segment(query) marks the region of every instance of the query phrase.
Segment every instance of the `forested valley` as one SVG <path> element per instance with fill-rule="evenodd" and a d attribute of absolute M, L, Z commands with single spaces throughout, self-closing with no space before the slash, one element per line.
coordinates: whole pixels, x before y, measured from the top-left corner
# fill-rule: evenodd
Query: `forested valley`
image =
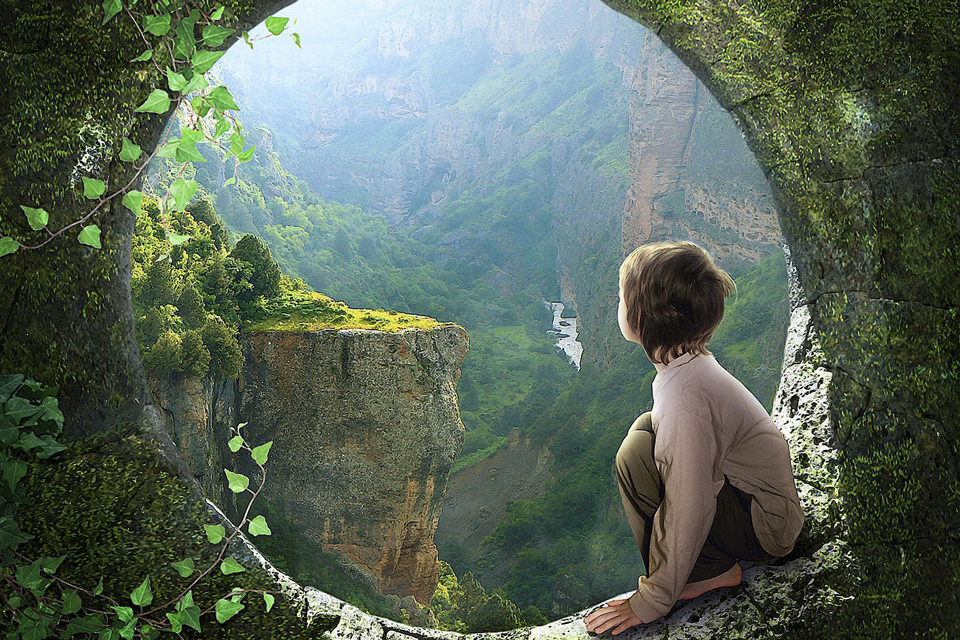
<path fill-rule="evenodd" d="M 302 50 L 235 47 L 216 70 L 236 95 L 256 158 L 239 166 L 211 152 L 186 170 L 201 186 L 196 202 L 168 224 L 192 239 L 166 255 L 156 202 L 147 202 L 134 243 L 133 285 L 141 351 L 151 376 L 236 376 L 241 364 L 236 332 L 309 301 L 318 314 L 344 316 L 366 307 L 371 328 L 397 329 L 396 311 L 462 324 L 471 341 L 457 390 L 466 437 L 448 489 L 450 523 L 442 516 L 437 538 L 443 569 L 431 613 L 437 626 L 464 631 L 493 630 L 554 619 L 634 587 L 641 564 L 610 473 L 613 456 L 631 420 L 650 407 L 654 370 L 640 349 L 619 339 L 615 322 L 617 268 L 623 254 L 622 217 L 631 183 L 630 148 L 637 143 L 638 64 L 650 57 L 635 24 L 601 7 L 560 0 L 537 3 L 545 13 L 536 30 L 516 31 L 508 16 L 475 15 L 462 3 L 368 3 L 349 25 L 331 18 L 352 13 L 339 7 L 302 9 Z M 688 142 L 682 185 L 656 202 L 661 234 L 708 244 L 739 286 L 710 350 L 770 408 L 779 376 L 787 313 L 785 267 L 778 236 L 712 218 L 704 209 L 727 198 L 753 201 L 767 187 L 731 121 L 715 104 L 698 104 L 695 134 Z M 262 549 L 292 576 L 379 614 L 396 613 L 379 594 L 266 505 L 276 535 Z M 545 301 L 562 301 L 576 313 L 585 354 L 578 369 L 557 349 Z M 148 179 L 155 194 L 180 173 L 161 157 Z M 499 473 L 489 492 L 474 492 L 472 486 Z"/>

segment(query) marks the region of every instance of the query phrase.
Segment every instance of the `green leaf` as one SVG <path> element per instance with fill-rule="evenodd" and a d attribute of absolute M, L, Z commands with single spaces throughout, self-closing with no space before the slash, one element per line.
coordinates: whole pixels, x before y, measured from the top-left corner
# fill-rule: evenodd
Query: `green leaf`
<path fill-rule="evenodd" d="M 194 73 L 189 70 L 192 75 L 183 89 L 181 94 L 185 95 L 201 90 L 209 85 L 205 77 L 202 73 Z"/>
<path fill-rule="evenodd" d="M 236 603 L 225 599 L 221 599 L 217 601 L 215 606 L 216 618 L 219 623 L 224 623 L 233 617 L 242 610 L 244 609 L 244 605 L 241 603 Z"/>
<path fill-rule="evenodd" d="M 236 177 L 231 177 L 231 178 L 224 182 L 223 186 L 226 187 L 231 185 L 235 183 L 236 181 Z"/>
<path fill-rule="evenodd" d="M 98 595 L 102 594 L 104 586 L 103 583 L 103 578 L 102 575 L 98 583 L 94 588 L 92 592 L 94 595 Z"/>
<path fill-rule="evenodd" d="M 210 18 L 215 21 L 220 20 L 223 15 L 224 11 L 224 5 L 217 5 L 217 7 L 211 15 Z"/>
<path fill-rule="evenodd" d="M 242 150 L 245 143 L 245 139 L 243 135 L 238 131 L 234 131 L 230 139 L 230 153 L 234 155 L 239 154 Z"/>
<path fill-rule="evenodd" d="M 131 621 L 134 617 L 134 613 L 132 607 L 111 606 L 110 608 L 114 610 L 117 614 L 120 621 L 125 622 L 125 623 Z"/>
<path fill-rule="evenodd" d="M 192 161 L 203 162 L 207 161 L 199 152 L 196 147 L 196 144 L 203 141 L 205 137 L 202 131 L 186 127 L 181 130 L 181 139 L 175 155 L 177 161 L 182 162 Z"/>
<path fill-rule="evenodd" d="M 227 557 L 222 562 L 220 568 L 222 575 L 229 575 L 246 571 L 246 569 L 242 566 L 232 557 Z"/>
<path fill-rule="evenodd" d="M 167 612 L 166 616 L 170 623 L 171 627 L 171 631 L 176 634 L 180 634 L 182 630 L 183 625 L 182 620 L 182 612 L 172 613 Z"/>
<path fill-rule="evenodd" d="M 248 525 L 249 533 L 254 536 L 267 535 L 271 535 L 272 533 L 263 515 L 258 515 L 251 520 Z"/>
<path fill-rule="evenodd" d="M 218 114 L 215 129 L 213 135 L 213 137 L 215 140 L 220 138 L 229 128 L 230 124 L 228 120 L 220 114 Z"/>
<path fill-rule="evenodd" d="M 270 441 L 252 449 L 251 453 L 252 459 L 259 465 L 263 465 L 267 462 L 268 454 L 274 441 Z"/>
<path fill-rule="evenodd" d="M 204 73 L 210 69 L 225 53 L 225 51 L 215 51 L 199 50 L 192 56 L 191 61 L 192 66 L 195 72 L 200 73 Z"/>
<path fill-rule="evenodd" d="M 120 634 L 118 630 L 114 629 L 103 629 L 98 636 L 98 640 L 116 640 L 120 638 Z"/>
<path fill-rule="evenodd" d="M 191 235 L 182 235 L 167 231 L 166 236 L 167 240 L 174 246 L 180 245 L 184 243 L 190 239 Z"/>
<path fill-rule="evenodd" d="M 0 549 L 15 548 L 21 544 L 31 540 L 33 536 L 25 533 L 20 530 L 18 524 L 12 516 L 2 516 L 0 519 Z"/>
<path fill-rule="evenodd" d="M 181 211 L 185 209 L 196 192 L 199 186 L 197 182 L 193 180 L 189 180 L 177 179 L 170 185 L 169 190 L 174 202 L 174 210 Z"/>
<path fill-rule="evenodd" d="M 46 459 L 59 452 L 66 450 L 66 446 L 57 442 L 51 435 L 47 434 L 41 437 L 42 443 L 40 452 L 35 452 L 36 457 L 41 460 Z"/>
<path fill-rule="evenodd" d="M 240 493 L 246 490 L 249 485 L 249 478 L 242 474 L 237 474 L 226 469 L 224 471 L 228 480 L 229 489 L 235 493 Z"/>
<path fill-rule="evenodd" d="M 161 14 L 159 15 L 149 15 L 144 17 L 144 29 L 154 35 L 159 36 L 165 35 L 169 32 L 171 25 L 171 14 Z"/>
<path fill-rule="evenodd" d="M 228 446 L 232 453 L 236 453 L 242 446 L 244 441 L 242 436 L 238 435 L 231 438 L 228 442 Z"/>
<path fill-rule="evenodd" d="M 240 110 L 229 90 L 224 86 L 219 86 L 210 91 L 207 98 L 213 106 L 221 111 L 225 111 L 229 109 L 236 110 Z"/>
<path fill-rule="evenodd" d="M 34 230 L 39 230 L 46 226 L 49 220 L 49 215 L 43 208 L 32 208 L 21 205 L 30 226 Z"/>
<path fill-rule="evenodd" d="M 212 48 L 216 48 L 222 45 L 226 38 L 235 33 L 234 29 L 227 28 L 212 24 L 203 27 L 202 37 L 205 45 Z"/>
<path fill-rule="evenodd" d="M 0 257 L 14 253 L 19 249 L 20 245 L 12 238 L 8 236 L 0 237 Z"/>
<path fill-rule="evenodd" d="M 139 630 L 140 634 L 148 640 L 154 640 L 160 636 L 160 630 L 153 626 L 149 624 L 142 624 Z"/>
<path fill-rule="evenodd" d="M 153 49 L 149 49 L 144 52 L 135 58 L 130 61 L 131 63 L 138 62 L 147 61 L 151 59 L 153 55 Z"/>
<path fill-rule="evenodd" d="M 280 35 L 284 30 L 290 18 L 280 17 L 268 17 L 265 21 L 265 25 L 269 32 L 274 35 Z"/>
<path fill-rule="evenodd" d="M 142 104 L 135 109 L 136 112 L 146 112 L 160 114 L 165 114 L 170 108 L 171 101 L 167 92 L 161 89 L 154 89 Z"/>
<path fill-rule="evenodd" d="M 126 640 L 132 640 L 134 636 L 136 629 L 137 619 L 136 618 L 130 620 L 119 630 L 120 636 Z"/>
<path fill-rule="evenodd" d="M 102 24 L 106 24 L 111 19 L 122 9 L 121 0 L 105 0 L 102 4 L 105 13 Z"/>
<path fill-rule="evenodd" d="M 182 560 L 170 564 L 177 570 L 181 577 L 185 578 L 191 575 L 195 569 L 195 565 L 193 559 L 190 557 L 186 557 Z"/>
<path fill-rule="evenodd" d="M 84 196 L 89 199 L 97 199 L 104 193 L 106 186 L 104 182 L 98 179 L 82 177 L 84 192 Z"/>
<path fill-rule="evenodd" d="M 142 202 L 143 194 L 137 190 L 131 190 L 125 194 L 122 200 L 122 204 L 132 211 L 134 215 L 139 216 L 142 210 Z"/>
<path fill-rule="evenodd" d="M 70 637 L 81 634 L 91 634 L 100 632 L 104 628 L 105 624 L 102 615 L 98 614 L 91 614 L 80 618 L 73 618 L 68 623 L 65 632 L 65 637 Z"/>
<path fill-rule="evenodd" d="M 69 589 L 63 591 L 63 595 L 61 611 L 63 614 L 70 615 L 76 613 L 81 609 L 82 603 L 80 598 L 75 590 Z"/>
<path fill-rule="evenodd" d="M 99 249 L 102 248 L 101 241 L 101 231 L 96 224 L 83 227 L 78 237 L 78 241 L 83 244 Z"/>
<path fill-rule="evenodd" d="M 3 479 L 7 484 L 11 493 L 13 493 L 19 482 L 27 474 L 27 466 L 25 461 L 19 460 L 10 460 L 3 464 Z"/>
<path fill-rule="evenodd" d="M 298 33 L 295 32 L 291 34 L 291 35 L 295 43 L 295 44 L 298 48 L 302 48 L 301 46 L 300 37 Z"/>
<path fill-rule="evenodd" d="M 5 375 L 0 375 L 0 402 L 5 402 L 14 394 L 24 381 L 24 376 L 21 374 L 9 374 Z"/>
<path fill-rule="evenodd" d="M 186 78 L 182 75 L 174 71 L 169 66 L 166 70 L 168 85 L 171 91 L 177 92 L 181 92 L 187 84 Z"/>
<path fill-rule="evenodd" d="M 266 593 L 262 593 L 263 599 L 266 606 L 265 611 L 268 612 L 271 610 L 275 602 L 275 598 L 272 594 Z"/>
<path fill-rule="evenodd" d="M 150 605 L 154 599 L 150 585 L 150 579 L 148 575 L 141 585 L 136 588 L 130 595 L 130 598 L 134 605 L 142 607 Z"/>
<path fill-rule="evenodd" d="M 208 540 L 211 544 L 218 544 L 225 538 L 225 531 L 223 525 L 204 525 L 204 529 Z"/>
<path fill-rule="evenodd" d="M 196 21 L 200 18 L 199 12 L 193 10 L 188 17 L 180 20 L 176 27 L 176 35 L 174 43 L 174 56 L 178 58 L 189 59 L 194 53 L 196 49 L 196 45 L 194 33 Z"/>
<path fill-rule="evenodd" d="M 175 138 L 165 143 L 157 152 L 158 157 L 168 157 L 175 158 L 180 146 L 181 141 L 179 138 Z"/>
<path fill-rule="evenodd" d="M 49 574 L 54 574 L 66 557 L 66 555 L 55 557 L 40 557 L 38 560 L 43 571 Z"/>
<path fill-rule="evenodd" d="M 252 145 L 249 149 L 241 153 L 237 154 L 238 161 L 241 163 L 247 162 L 251 160 L 254 154 L 255 150 L 255 146 Z"/>
<path fill-rule="evenodd" d="M 120 159 L 125 162 L 132 162 L 138 159 L 142 153 L 141 147 L 128 139 L 129 138 L 124 137 L 122 143 L 122 148 L 120 154 Z"/>

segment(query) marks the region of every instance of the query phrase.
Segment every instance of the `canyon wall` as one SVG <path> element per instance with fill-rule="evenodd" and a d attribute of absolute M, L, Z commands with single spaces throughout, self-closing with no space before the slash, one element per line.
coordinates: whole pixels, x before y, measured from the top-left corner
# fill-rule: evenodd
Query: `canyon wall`
<path fill-rule="evenodd" d="M 466 332 L 453 324 L 427 330 L 411 329 L 397 333 L 363 330 L 327 330 L 307 333 L 257 332 L 242 335 L 244 365 L 239 382 L 187 380 L 154 384 L 155 398 L 163 410 L 167 427 L 208 496 L 234 512 L 241 507 L 223 487 L 223 468 L 239 469 L 256 478 L 247 454 L 232 455 L 225 449 L 230 427 L 245 421 L 244 436 L 253 447 L 272 440 L 263 497 L 311 537 L 375 578 L 379 592 L 413 597 L 427 605 L 436 587 L 439 566 L 433 539 L 450 470 L 463 442 L 463 428 L 457 407 L 456 384 L 467 349 Z"/>

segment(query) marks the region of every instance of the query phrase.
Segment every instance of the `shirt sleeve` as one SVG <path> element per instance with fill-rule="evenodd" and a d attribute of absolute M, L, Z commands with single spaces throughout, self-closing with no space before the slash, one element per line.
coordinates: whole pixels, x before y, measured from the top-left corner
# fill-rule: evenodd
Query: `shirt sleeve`
<path fill-rule="evenodd" d="M 719 468 L 717 436 L 710 421 L 686 411 L 676 411 L 659 417 L 654 456 L 664 484 L 664 498 L 654 517 L 650 546 L 648 575 L 639 577 L 638 591 L 630 598 L 630 607 L 642 622 L 650 622 L 668 613 L 684 588 L 712 526 L 716 510 L 715 470 Z"/>

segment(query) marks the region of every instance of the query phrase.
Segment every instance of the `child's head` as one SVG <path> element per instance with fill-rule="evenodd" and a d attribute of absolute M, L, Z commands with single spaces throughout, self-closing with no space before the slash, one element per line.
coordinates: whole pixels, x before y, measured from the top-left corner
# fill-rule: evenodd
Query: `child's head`
<path fill-rule="evenodd" d="M 691 242 L 661 242 L 641 246 L 628 255 L 620 267 L 620 309 L 621 329 L 628 340 L 633 339 L 641 344 L 653 362 L 667 362 L 686 352 L 705 355 L 707 343 L 722 320 L 724 313 L 724 300 L 735 288 L 734 282 L 726 272 L 716 266 L 705 250 Z"/>

